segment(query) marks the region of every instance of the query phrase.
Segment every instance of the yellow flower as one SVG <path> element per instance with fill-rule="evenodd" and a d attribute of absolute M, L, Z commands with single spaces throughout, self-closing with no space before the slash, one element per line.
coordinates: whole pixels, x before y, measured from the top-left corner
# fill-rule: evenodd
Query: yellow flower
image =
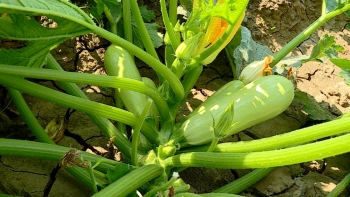
<path fill-rule="evenodd" d="M 207 30 L 203 39 L 201 40 L 196 52 L 194 53 L 197 55 L 201 53 L 205 50 L 209 48 L 218 41 L 225 32 L 229 26 L 229 23 L 225 20 L 221 18 L 217 17 L 212 17 L 209 22 L 209 24 Z M 221 50 L 225 48 L 226 46 L 232 39 L 240 27 L 241 24 L 244 18 L 245 14 L 242 14 L 237 22 L 234 27 L 226 41 L 213 53 L 200 63 L 204 65 L 211 63 L 214 60 Z M 193 6 L 193 7 L 197 7 L 198 5 L 196 4 L 197 0 L 195 0 Z M 225 1 L 223 0 L 218 0 L 218 4 L 222 3 Z"/>

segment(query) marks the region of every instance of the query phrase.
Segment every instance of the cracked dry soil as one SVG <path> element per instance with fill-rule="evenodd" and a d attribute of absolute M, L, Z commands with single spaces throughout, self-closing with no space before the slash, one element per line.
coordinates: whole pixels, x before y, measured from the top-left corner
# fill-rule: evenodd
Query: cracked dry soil
<path fill-rule="evenodd" d="M 335 157 L 277 168 L 263 179 L 245 191 L 241 195 L 252 197 L 286 197 L 290 196 L 321 197 L 329 193 L 345 175 L 350 172 L 350 160 L 349 153 Z M 85 186 L 71 176 L 55 162 L 15 157 L 0 156 L 0 193 L 24 196 L 92 196 L 92 191 L 87 190 Z M 297 0 L 293 1 L 279 0 L 251 0 L 248 7 L 246 26 L 251 30 L 254 40 L 269 47 L 273 52 L 277 51 L 320 15 L 321 1 L 313 0 Z M 309 94 L 326 109 L 337 116 L 349 111 L 350 101 L 350 88 L 345 83 L 343 79 L 337 76 L 340 70 L 329 62 L 325 64 L 310 62 L 302 66 L 298 72 L 299 79 L 297 85 L 298 89 Z M 106 74 L 103 66 L 103 54 L 109 43 L 93 35 L 89 34 L 69 40 L 59 46 L 52 53 L 65 70 L 99 74 Z M 83 113 L 74 110 L 69 119 L 69 124 L 64 136 L 57 144 L 103 155 L 112 152 L 116 152 L 113 156 L 116 160 L 121 159 L 115 147 L 108 147 L 108 139 L 102 135 L 97 127 L 93 125 L 87 116 Z M 204 69 L 202 75 L 185 103 L 181 108 L 179 118 L 188 114 L 216 90 L 232 78 L 231 69 L 223 52 L 218 59 Z M 305 116 L 299 103 L 293 102 L 292 106 L 279 116 L 234 135 L 230 140 L 248 140 L 271 136 L 314 124 L 314 122 Z M 251 171 L 234 169 L 229 170 L 196 168 L 189 168 L 181 173 L 181 177 L 192 186 L 191 190 L 196 193 L 209 192 L 246 174 Z M 335 36 L 337 44 L 342 45 L 345 49 L 339 56 L 350 59 L 350 31 L 344 28 L 349 19 L 343 16 L 339 16 L 329 21 L 289 55 L 308 55 L 321 36 L 326 33 Z M 0 137 L 18 139 L 35 140 L 14 106 L 11 103 L 0 117 Z M 68 109 L 30 96 L 25 95 L 26 100 L 39 121 L 44 126 L 52 119 L 57 116 L 64 116 Z M 90 99 L 110 105 L 114 105 L 113 90 L 96 86 L 80 85 Z M 154 72 L 142 62 L 136 61 L 142 75 L 156 80 Z M 2 108 L 11 100 L 1 86 L 0 99 Z M 60 90 L 60 86 L 54 82 L 34 80 L 38 83 Z M 345 190 L 340 196 L 349 196 L 349 191 Z M 147 4 L 152 4 L 150 8 L 157 3 L 150 1 L 143 1 Z M 164 54 L 162 49 L 157 49 L 160 55 Z"/>

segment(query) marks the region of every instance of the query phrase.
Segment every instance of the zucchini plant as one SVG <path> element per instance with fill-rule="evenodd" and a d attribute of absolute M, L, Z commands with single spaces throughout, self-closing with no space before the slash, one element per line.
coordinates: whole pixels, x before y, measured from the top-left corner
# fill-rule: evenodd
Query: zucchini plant
<path fill-rule="evenodd" d="M 185 24 L 181 24 L 176 21 L 177 0 L 170 0 L 168 10 L 165 0 L 160 0 L 161 11 L 166 31 L 165 40 L 166 46 L 164 63 L 160 61 L 144 22 L 136 0 L 115 2 L 95 0 L 97 12 L 105 15 L 110 24 L 110 30 L 98 26 L 93 19 L 79 7 L 67 1 L 61 0 L 0 0 L 0 39 L 25 41 L 25 46 L 17 49 L 0 49 L 0 84 L 5 86 L 23 118 L 39 142 L 5 139 L 0 139 L 0 155 L 28 157 L 57 161 L 70 173 L 94 192 L 94 196 L 123 196 L 140 194 L 146 196 L 235 196 L 268 174 L 274 167 L 294 164 L 337 155 L 350 151 L 349 138 L 350 118 L 346 115 L 336 120 L 293 131 L 286 134 L 244 142 L 221 143 L 220 139 L 227 137 L 278 115 L 288 108 L 294 97 L 294 84 L 283 76 L 272 75 L 272 67 L 328 20 L 340 14 L 350 12 L 350 0 L 329 3 L 324 0 L 322 16 L 274 55 L 248 65 L 243 71 L 240 77 L 229 82 L 186 117 L 178 122 L 176 118 L 180 107 L 200 76 L 204 66 L 212 62 L 231 40 L 239 29 L 244 18 L 248 0 L 194 0 L 191 4 L 191 14 Z M 31 112 L 29 107 L 22 96 L 22 92 L 66 107 L 85 112 L 106 137 L 113 139 L 114 144 L 123 154 L 124 160 L 120 162 L 57 145 L 48 135 Z M 108 75 L 97 75 L 64 71 L 49 51 L 66 40 L 86 33 L 93 33 L 109 41 L 111 45 L 106 49 L 104 65 Z M 188 194 L 189 186 L 182 179 L 173 175 L 187 167 L 200 167 L 234 169 L 256 169 L 249 174 L 214 191 L 215 194 Z M 85 94 L 77 87 L 76 83 L 115 88 L 116 106 L 111 106 L 89 100 Z M 159 85 L 141 76 L 132 57 L 138 58 L 154 69 L 159 78 Z M 65 93 L 43 86 L 27 79 L 55 80 L 65 89 Z M 142 37 L 142 47 L 134 45 L 130 26 L 132 20 L 137 26 L 138 32 Z M 36 16 L 45 16 L 57 22 L 57 27 L 52 29 L 44 27 L 36 20 Z M 125 28 L 125 39 L 117 30 L 121 17 Z M 130 138 L 124 133 L 125 125 L 132 127 L 132 134 Z M 118 126 L 113 125 L 110 120 L 118 121 Z M 118 6 L 122 12 L 118 13 L 114 6 Z"/>

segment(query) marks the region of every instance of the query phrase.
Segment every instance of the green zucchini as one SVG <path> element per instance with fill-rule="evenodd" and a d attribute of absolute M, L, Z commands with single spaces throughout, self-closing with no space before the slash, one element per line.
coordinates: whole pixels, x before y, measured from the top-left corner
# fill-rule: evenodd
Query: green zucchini
<path fill-rule="evenodd" d="M 289 80 L 281 76 L 275 76 L 273 75 L 260 78 L 246 85 L 238 91 L 233 90 L 228 92 L 230 85 L 226 86 L 223 90 L 220 90 L 197 108 L 185 119 L 174 133 L 171 139 L 171 142 L 182 147 L 190 145 L 203 145 L 211 142 L 214 137 L 214 133 L 213 129 L 214 123 L 218 122 L 221 115 L 230 104 L 234 100 L 234 109 L 233 126 L 228 130 L 224 132 L 226 137 L 227 136 L 231 135 L 264 121 L 272 118 L 283 112 L 288 107 L 292 101 L 294 96 L 294 86 Z M 232 86 L 237 84 L 231 83 Z"/>
<path fill-rule="evenodd" d="M 132 58 L 128 52 L 124 49 L 120 47 L 115 45 L 110 45 L 105 52 L 104 64 L 108 75 L 121 77 L 125 78 L 129 78 L 141 81 L 142 79 L 138 70 Z M 147 96 L 140 93 L 128 90 L 124 90 L 119 88 L 116 91 L 117 96 L 121 99 L 125 108 L 129 111 L 133 113 L 138 116 L 140 116 L 147 102 Z"/>

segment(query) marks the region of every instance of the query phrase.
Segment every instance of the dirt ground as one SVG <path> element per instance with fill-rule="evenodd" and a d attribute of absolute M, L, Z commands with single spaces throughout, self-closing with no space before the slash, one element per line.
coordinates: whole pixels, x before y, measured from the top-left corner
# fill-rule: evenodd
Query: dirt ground
<path fill-rule="evenodd" d="M 326 196 L 346 174 L 350 173 L 350 158 L 348 153 L 336 157 L 276 168 L 269 175 L 241 194 L 250 197 L 285 197 L 292 196 L 319 197 Z M 261 44 L 269 47 L 274 53 L 320 16 L 322 1 L 314 0 L 250 0 L 247 12 L 247 21 L 244 25 L 250 29 L 254 40 Z M 93 193 L 53 162 L 22 158 L 0 156 L 0 190 L 0 194 L 4 193 L 23 196 L 89 196 Z M 343 79 L 337 76 L 340 69 L 329 63 L 324 64 L 315 62 L 310 62 L 303 65 L 298 71 L 297 89 L 312 95 L 319 104 L 336 116 L 350 111 L 350 87 L 346 85 Z M 66 70 L 100 74 L 106 74 L 103 65 L 103 54 L 109 43 L 93 35 L 86 35 L 67 41 L 52 52 L 59 62 Z M 205 68 L 197 84 L 188 97 L 187 103 L 181 107 L 181 117 L 188 114 L 216 90 L 233 78 L 232 73 L 225 53 L 221 53 L 219 58 Z M 108 139 L 102 135 L 97 127 L 93 125 L 85 114 L 80 112 L 74 112 L 70 118 L 68 130 L 58 144 L 97 153 L 106 153 Z M 232 136 L 232 140 L 245 140 L 270 136 L 294 130 L 315 123 L 303 113 L 299 104 L 294 102 L 290 108 L 277 117 L 248 129 L 236 135 Z M 189 168 L 179 175 L 192 186 L 191 191 L 200 193 L 209 192 L 234 180 L 251 171 L 235 169 L 229 170 L 194 168 Z M 349 19 L 342 15 L 331 20 L 305 41 L 294 51 L 289 55 L 308 55 L 321 36 L 326 33 L 335 36 L 337 44 L 343 46 L 345 50 L 339 56 L 350 59 L 350 31 L 344 28 Z M 31 140 L 35 139 L 26 126 L 15 107 L 11 103 L 0 117 L 0 137 Z M 25 95 L 25 99 L 30 105 L 33 112 L 43 126 L 56 116 L 64 116 L 67 109 L 45 101 Z M 85 85 L 80 85 L 91 100 L 97 101 L 114 106 L 113 92 L 111 89 Z M 156 77 L 150 68 L 139 60 L 137 63 L 143 76 L 152 78 Z M 8 102 L 10 97 L 4 91 L 0 91 L 1 104 Z M 36 81 L 54 89 L 59 87 L 56 83 L 44 81 Z M 349 196 L 349 191 L 342 192 L 341 196 Z M 158 49 L 159 54 L 163 55 L 163 49 Z"/>

